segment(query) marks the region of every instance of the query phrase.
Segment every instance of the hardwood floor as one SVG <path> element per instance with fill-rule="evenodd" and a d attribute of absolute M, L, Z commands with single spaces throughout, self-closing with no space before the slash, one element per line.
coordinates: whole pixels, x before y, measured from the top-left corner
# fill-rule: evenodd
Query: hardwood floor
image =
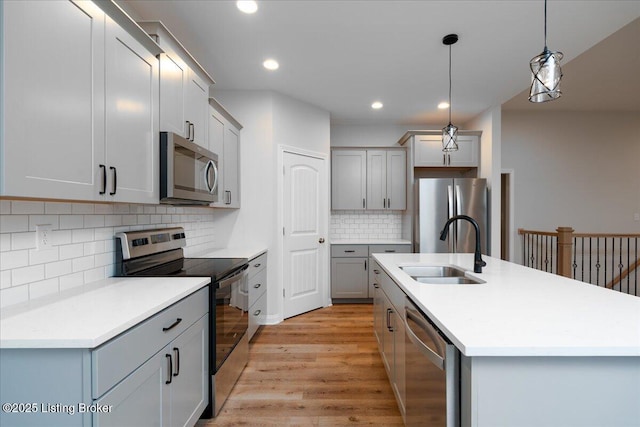
<path fill-rule="evenodd" d="M 287 320 L 277 325 L 263 326 L 250 345 L 249 362 L 217 418 L 210 420 L 200 420 L 197 426 L 359 426 L 363 425 L 402 426 L 403 422 L 378 351 L 373 329 L 372 306 L 368 304 L 340 304 L 310 312 Z"/>

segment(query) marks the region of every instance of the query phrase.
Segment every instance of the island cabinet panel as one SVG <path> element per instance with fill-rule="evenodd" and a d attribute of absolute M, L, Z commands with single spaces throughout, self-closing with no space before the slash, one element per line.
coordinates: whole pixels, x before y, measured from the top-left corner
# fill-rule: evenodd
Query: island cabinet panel
<path fill-rule="evenodd" d="M 461 359 L 461 414 L 462 426 L 491 427 L 498 425 L 529 427 L 561 426 L 566 427 L 599 426 L 640 426 L 640 407 L 639 403 L 640 379 L 640 358 L 636 357 L 463 357 Z"/>

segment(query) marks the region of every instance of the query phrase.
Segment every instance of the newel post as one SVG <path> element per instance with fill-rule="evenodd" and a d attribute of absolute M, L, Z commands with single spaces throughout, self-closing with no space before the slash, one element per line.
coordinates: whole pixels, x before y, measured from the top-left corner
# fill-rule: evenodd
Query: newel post
<path fill-rule="evenodd" d="M 573 237 L 574 228 L 570 227 L 558 227 L 557 230 L 558 235 L 557 242 L 557 274 L 567 277 L 572 277 L 572 259 Z"/>

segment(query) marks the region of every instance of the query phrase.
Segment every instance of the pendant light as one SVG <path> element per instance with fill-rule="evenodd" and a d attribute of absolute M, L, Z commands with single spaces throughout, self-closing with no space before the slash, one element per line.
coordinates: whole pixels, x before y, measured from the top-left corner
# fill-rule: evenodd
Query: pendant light
<path fill-rule="evenodd" d="M 532 81 L 530 90 L 529 101 L 536 103 L 545 102 L 557 99 L 561 96 L 560 85 L 562 74 L 560 63 L 563 57 L 563 52 L 558 52 L 550 51 L 547 46 L 547 0 L 544 1 L 544 35 L 545 43 L 543 52 L 530 60 L 530 67 L 532 74 Z"/>
<path fill-rule="evenodd" d="M 442 41 L 444 45 L 449 46 L 449 122 L 447 126 L 442 129 L 442 151 L 445 152 L 457 151 L 458 149 L 457 141 L 458 135 L 458 127 L 452 125 L 451 118 L 451 86 L 452 88 L 451 80 L 451 45 L 455 44 L 458 40 L 458 34 L 449 34 L 444 37 Z"/>

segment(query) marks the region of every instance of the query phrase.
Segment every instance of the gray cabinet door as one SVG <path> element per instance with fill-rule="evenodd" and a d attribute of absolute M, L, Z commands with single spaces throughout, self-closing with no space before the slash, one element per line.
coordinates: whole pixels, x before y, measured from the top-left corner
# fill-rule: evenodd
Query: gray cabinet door
<path fill-rule="evenodd" d="M 387 199 L 386 208 L 393 210 L 406 210 L 406 193 L 407 183 L 406 160 L 406 151 L 402 150 L 388 150 L 386 160 L 386 177 Z"/>
<path fill-rule="evenodd" d="M 331 166 L 332 174 L 331 184 L 332 202 L 332 209 L 364 210 L 366 207 L 366 150 L 336 150 L 332 152 Z"/>
<path fill-rule="evenodd" d="M 367 209 L 385 209 L 387 206 L 387 150 L 367 150 Z"/>
<path fill-rule="evenodd" d="M 140 425 L 169 426 L 169 416 L 170 412 L 169 395 L 165 390 L 165 384 L 170 374 L 169 359 L 165 355 L 170 347 L 166 347 L 165 351 L 161 351 L 146 362 L 101 398 L 95 402 L 99 405 L 109 405 L 113 408 L 108 412 L 94 414 L 93 423 L 95 427 L 118 427 L 128 425 Z"/>
<path fill-rule="evenodd" d="M 331 263 L 331 273 L 332 277 L 331 284 L 331 294 L 332 298 L 368 298 L 368 274 L 367 270 L 368 258 L 332 258 Z"/>
<path fill-rule="evenodd" d="M 224 141 L 223 159 L 224 165 L 224 187 L 219 187 L 223 190 L 220 194 L 221 199 L 227 207 L 240 208 L 240 159 L 239 155 L 240 145 L 240 131 L 232 126 L 227 125 Z"/>
<path fill-rule="evenodd" d="M 169 384 L 171 396 L 171 427 L 194 425 L 204 410 L 208 402 L 208 315 L 205 315 L 171 343 L 168 348 L 167 354 L 171 354 L 173 363 L 171 384 Z"/>

